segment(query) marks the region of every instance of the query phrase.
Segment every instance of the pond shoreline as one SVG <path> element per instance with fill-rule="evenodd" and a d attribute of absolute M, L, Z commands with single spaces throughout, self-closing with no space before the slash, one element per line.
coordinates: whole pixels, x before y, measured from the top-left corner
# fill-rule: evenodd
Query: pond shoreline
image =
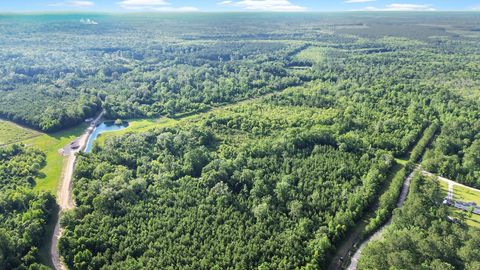
<path fill-rule="evenodd" d="M 108 120 L 100 122 L 96 125 L 90 133 L 87 140 L 85 148 L 83 151 L 86 153 L 88 153 L 92 151 L 94 144 L 97 138 L 103 133 L 108 132 L 112 132 L 121 130 L 127 128 L 129 125 L 127 121 L 122 121 L 121 125 L 115 122 L 117 121 Z"/>

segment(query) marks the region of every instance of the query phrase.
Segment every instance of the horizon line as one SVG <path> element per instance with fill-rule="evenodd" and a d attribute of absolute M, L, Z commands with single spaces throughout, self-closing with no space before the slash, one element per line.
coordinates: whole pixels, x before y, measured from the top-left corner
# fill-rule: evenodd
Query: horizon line
<path fill-rule="evenodd" d="M 244 11 L 240 10 L 236 11 L 204 10 L 188 11 L 90 11 L 68 10 L 50 10 L 28 11 L 4 11 L 0 10 L 0 15 L 25 15 L 48 14 L 190 14 L 215 13 L 222 14 L 220 13 L 229 14 L 249 14 L 247 13 L 256 14 L 262 13 L 283 14 L 296 14 L 329 13 L 411 13 L 415 14 L 422 13 L 480 13 L 480 10 L 429 10 L 417 11 L 413 10 L 409 11 L 393 10 L 343 10 L 321 11 L 250 11 Z"/>

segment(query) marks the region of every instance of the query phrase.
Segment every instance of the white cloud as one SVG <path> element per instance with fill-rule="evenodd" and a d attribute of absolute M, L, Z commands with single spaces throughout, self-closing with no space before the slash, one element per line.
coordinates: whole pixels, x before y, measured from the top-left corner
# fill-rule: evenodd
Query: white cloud
<path fill-rule="evenodd" d="M 363 8 L 362 10 L 367 11 L 436 11 L 436 10 L 432 5 L 424 4 L 410 4 L 398 3 L 394 3 L 388 5 L 383 8 L 379 8 L 371 6 Z"/>
<path fill-rule="evenodd" d="M 172 7 L 170 3 L 166 0 L 125 0 L 118 2 L 121 8 L 132 10 L 148 10 L 166 12 L 185 12 L 198 11 L 199 9 L 195 7 L 188 6 L 180 7 Z"/>
<path fill-rule="evenodd" d="M 123 8 L 128 9 L 148 9 L 162 7 L 168 6 L 170 4 L 165 0 L 124 0 L 120 2 L 117 3 Z"/>
<path fill-rule="evenodd" d="M 184 7 L 161 7 L 153 9 L 153 10 L 157 11 L 166 12 L 194 12 L 199 11 L 199 9 L 195 7 L 190 6 L 186 6 Z"/>
<path fill-rule="evenodd" d="M 480 5 L 476 6 L 474 6 L 470 8 L 470 10 L 475 11 L 480 11 Z"/>
<path fill-rule="evenodd" d="M 305 7 L 293 4 L 288 0 L 246 0 L 234 1 L 228 0 L 218 3 L 221 5 L 237 7 L 241 8 L 248 11 L 265 11 L 288 12 L 294 12 L 305 11 L 308 9 Z"/>
<path fill-rule="evenodd" d="M 53 3 L 48 6 L 59 7 L 77 7 L 82 8 L 91 7 L 95 5 L 95 3 L 91 1 L 83 1 L 77 0 L 79 1 L 69 1 L 54 3 Z"/>
<path fill-rule="evenodd" d="M 373 2 L 377 0 L 348 0 L 344 2 L 347 3 L 360 3 Z"/>

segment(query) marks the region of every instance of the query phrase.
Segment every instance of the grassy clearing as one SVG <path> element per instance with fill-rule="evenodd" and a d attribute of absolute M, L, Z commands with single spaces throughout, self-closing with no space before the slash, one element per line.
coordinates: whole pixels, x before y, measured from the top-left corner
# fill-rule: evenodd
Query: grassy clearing
<path fill-rule="evenodd" d="M 86 127 L 86 123 L 76 127 L 55 133 L 51 134 L 43 134 L 37 137 L 23 141 L 27 146 L 31 146 L 37 148 L 46 154 L 46 166 L 41 171 L 42 176 L 37 181 L 35 188 L 35 190 L 39 190 L 48 191 L 56 194 L 59 182 L 62 174 L 62 170 L 66 161 L 66 158 L 60 155 L 58 151 L 77 137 L 79 137 L 84 131 Z"/>
<path fill-rule="evenodd" d="M 52 192 L 52 194 L 56 194 L 59 181 L 61 177 L 63 167 L 66 159 L 59 154 L 58 150 L 62 148 L 67 144 L 82 134 L 87 126 L 83 124 L 76 127 L 55 133 L 49 134 L 43 133 L 22 127 L 8 121 L 0 120 L 0 144 L 22 143 L 30 147 L 34 147 L 42 151 L 46 154 L 46 166 L 40 171 L 41 177 L 35 181 L 37 181 L 36 185 L 33 189 Z"/>
<path fill-rule="evenodd" d="M 467 202 L 474 202 L 478 204 L 476 205 L 480 205 L 480 193 L 470 189 L 464 187 L 458 186 L 455 185 L 453 189 L 454 189 L 454 199 Z"/>
<path fill-rule="evenodd" d="M 442 194 L 443 196 L 441 197 L 446 197 L 448 193 L 448 183 L 447 183 L 443 181 L 438 181 L 440 186 L 441 192 L 442 190 Z"/>
<path fill-rule="evenodd" d="M 464 219 L 465 223 L 469 226 L 480 228 L 480 215 L 477 215 L 473 214 L 470 216 L 468 216 L 468 213 L 458 209 L 456 209 L 449 207 L 448 212 L 449 216 L 456 218 L 460 220 Z"/>
<path fill-rule="evenodd" d="M 42 135 L 41 134 L 41 133 L 35 131 L 27 128 L 22 127 L 11 122 L 0 120 L 0 146 L 3 145 L 11 144 L 13 143 L 20 142 L 29 138 Z"/>
<path fill-rule="evenodd" d="M 296 60 L 303 61 L 311 61 L 315 63 L 318 63 L 322 62 L 325 58 L 326 48 L 314 46 L 312 46 L 298 53 L 295 57 Z"/>

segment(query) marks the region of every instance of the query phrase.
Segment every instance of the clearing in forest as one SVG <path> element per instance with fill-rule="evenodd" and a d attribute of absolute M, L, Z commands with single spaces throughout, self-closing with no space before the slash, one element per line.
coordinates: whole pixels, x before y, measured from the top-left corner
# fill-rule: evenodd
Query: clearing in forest
<path fill-rule="evenodd" d="M 23 141 L 23 140 L 34 137 L 40 135 L 40 133 L 30 129 L 22 127 L 18 125 L 8 121 L 0 120 L 0 145 L 5 145 Z"/>
<path fill-rule="evenodd" d="M 323 61 L 325 58 L 326 51 L 327 49 L 323 47 L 313 46 L 311 46 L 299 52 L 294 58 L 298 61 L 307 61 L 315 63 L 319 63 Z"/>
<path fill-rule="evenodd" d="M 63 167 L 66 159 L 60 155 L 58 151 L 77 137 L 80 136 L 85 128 L 85 124 L 58 132 L 49 134 L 36 131 L 22 127 L 8 121 L 0 120 L 0 145 L 3 145 L 15 143 L 22 143 L 29 147 L 37 148 L 46 154 L 46 166 L 43 167 L 40 172 L 40 178 L 36 180 L 35 190 L 50 191 L 52 194 L 56 194 L 59 181 L 61 177 Z"/>

